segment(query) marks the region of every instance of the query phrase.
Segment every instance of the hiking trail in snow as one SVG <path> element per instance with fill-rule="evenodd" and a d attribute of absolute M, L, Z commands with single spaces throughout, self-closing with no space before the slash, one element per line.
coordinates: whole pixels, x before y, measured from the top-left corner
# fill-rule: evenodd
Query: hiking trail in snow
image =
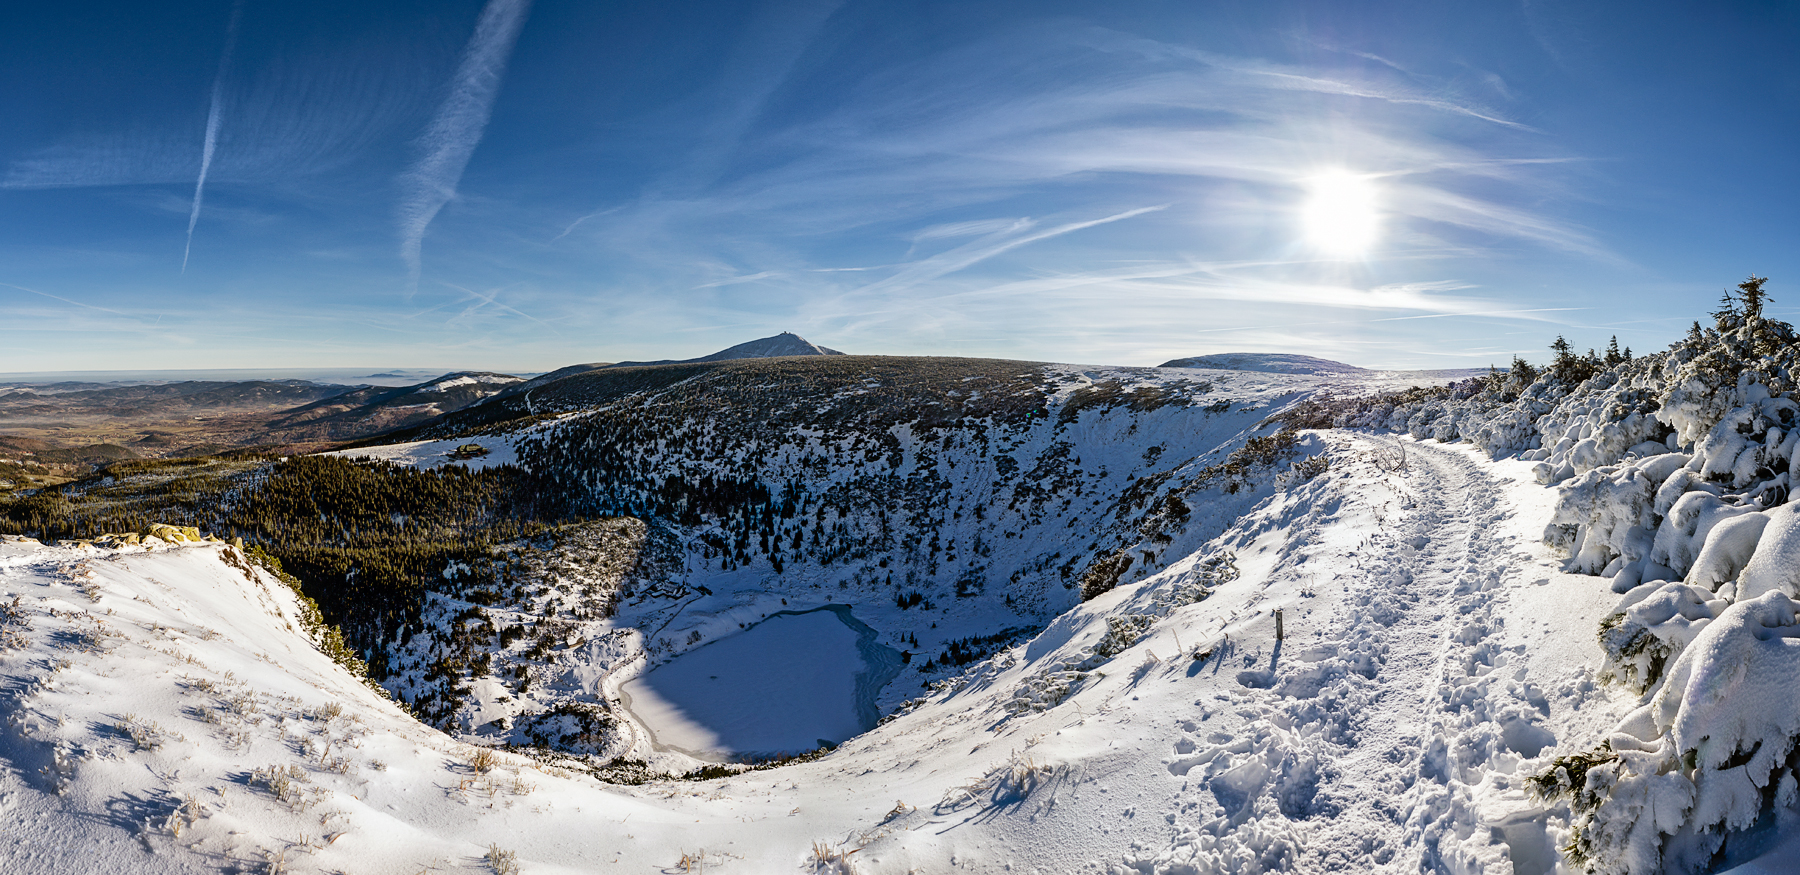
<path fill-rule="evenodd" d="M 1523 783 L 1558 748 L 1553 713 L 1579 709 L 1597 690 L 1583 667 L 1533 673 L 1525 645 L 1506 636 L 1508 591 L 1581 580 L 1558 574 L 1526 545 L 1511 498 L 1519 486 L 1460 448 L 1363 436 L 1333 437 L 1334 460 L 1362 459 L 1364 468 L 1337 482 L 1342 494 L 1328 496 L 1322 483 L 1279 519 L 1286 542 L 1270 551 L 1264 608 L 1286 608 L 1287 639 L 1277 643 L 1261 628 L 1239 636 L 1223 655 L 1240 689 L 1200 699 L 1199 719 L 1181 719 L 1169 771 L 1211 792 L 1180 794 L 1175 840 L 1157 854 L 1127 858 L 1128 872 L 1255 871 L 1269 869 L 1410 872 L 1552 871 L 1558 859 L 1547 811 L 1524 796 Z M 1242 556 L 1268 547 L 1251 539 L 1238 546 Z"/>

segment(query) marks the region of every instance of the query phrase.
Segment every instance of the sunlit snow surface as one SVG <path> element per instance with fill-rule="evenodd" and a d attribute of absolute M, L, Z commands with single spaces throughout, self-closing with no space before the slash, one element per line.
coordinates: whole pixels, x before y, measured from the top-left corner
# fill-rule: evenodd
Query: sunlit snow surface
<path fill-rule="evenodd" d="M 899 670 L 899 653 L 874 641 L 875 632 L 854 619 L 846 608 L 837 606 L 805 612 L 780 613 L 742 632 L 688 652 L 623 686 L 630 710 L 651 730 L 658 745 L 711 759 L 795 753 L 843 741 L 876 725 L 875 693 Z"/>
<path fill-rule="evenodd" d="M 445 440 L 420 441 L 336 451 L 321 454 L 348 458 L 380 460 L 418 468 L 433 468 L 448 464 L 459 465 L 475 470 L 507 464 L 515 464 L 519 461 L 512 443 L 505 436 L 477 436 Z M 487 455 L 464 459 L 453 458 L 451 454 L 458 448 L 468 444 L 478 444 L 488 451 Z"/>

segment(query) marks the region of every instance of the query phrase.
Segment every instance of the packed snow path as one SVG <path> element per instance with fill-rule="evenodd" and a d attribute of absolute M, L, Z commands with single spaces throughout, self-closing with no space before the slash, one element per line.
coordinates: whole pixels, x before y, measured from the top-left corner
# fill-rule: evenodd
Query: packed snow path
<path fill-rule="evenodd" d="M 1365 459 L 1344 480 L 1258 511 L 1274 515 L 1263 534 L 1239 546 L 1248 577 L 1256 576 L 1257 553 L 1267 554 L 1262 593 L 1243 607 L 1285 608 L 1288 638 L 1276 644 L 1262 627 L 1231 634 L 1221 653 L 1243 689 L 1200 699 L 1200 720 L 1181 718 L 1169 771 L 1191 780 L 1177 796 L 1176 838 L 1158 853 L 1127 856 L 1128 871 L 1167 873 L 1216 871 L 1551 872 L 1558 863 L 1552 815 L 1524 795 L 1522 782 L 1556 754 L 1591 744 L 1598 724 L 1618 709 L 1589 679 L 1592 629 L 1608 602 L 1599 580 L 1559 574 L 1530 535 L 1542 516 L 1537 491 L 1516 479 L 1518 463 L 1489 464 L 1464 448 L 1348 435 L 1333 437 L 1335 460 Z M 1547 621 L 1561 640 L 1555 648 L 1526 645 Z M 1545 605 L 1562 608 L 1559 616 L 1538 618 Z"/>
<path fill-rule="evenodd" d="M 1475 820 L 1468 782 L 1480 780 L 1500 750 L 1533 757 L 1549 742 L 1549 733 L 1533 724 L 1535 706 L 1494 709 L 1495 680 L 1527 699 L 1543 697 L 1504 678 L 1509 656 L 1490 639 L 1497 626 L 1492 593 L 1522 558 L 1498 532 L 1505 519 L 1500 483 L 1462 453 L 1415 445 L 1406 455 L 1405 488 L 1392 509 L 1399 512 L 1347 558 L 1345 611 L 1330 633 L 1336 638 L 1299 656 L 1356 653 L 1360 658 L 1345 677 L 1347 697 L 1326 731 L 1307 739 L 1308 757 L 1330 762 L 1310 803 L 1296 796 L 1291 805 L 1296 813 L 1323 815 L 1318 833 L 1302 844 L 1302 868 L 1412 871 L 1462 868 L 1442 839 Z M 1287 717 L 1299 724 L 1319 708 L 1316 696 L 1282 703 Z M 1327 669 L 1293 675 L 1284 692 L 1303 696 L 1302 686 L 1318 684 Z"/>

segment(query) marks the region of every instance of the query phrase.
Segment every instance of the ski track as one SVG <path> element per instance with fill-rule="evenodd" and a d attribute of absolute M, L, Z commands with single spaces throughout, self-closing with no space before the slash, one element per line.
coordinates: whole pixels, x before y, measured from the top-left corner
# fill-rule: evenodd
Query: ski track
<path fill-rule="evenodd" d="M 1294 530 L 1270 579 L 1331 568 L 1311 589 L 1342 588 L 1335 613 L 1310 640 L 1293 634 L 1276 646 L 1265 670 L 1239 672 L 1239 685 L 1268 688 L 1255 697 L 1232 696 L 1237 712 L 1252 719 L 1234 734 L 1182 719 L 1171 772 L 1203 777 L 1224 816 L 1178 832 L 1173 854 L 1128 865 L 1145 872 L 1261 871 L 1478 872 L 1549 870 L 1557 857 L 1543 826 L 1543 812 L 1523 797 L 1520 763 L 1551 750 L 1555 738 L 1541 725 L 1551 702 L 1526 676 L 1522 646 L 1502 647 L 1502 590 L 1538 564 L 1501 525 L 1512 514 L 1501 481 L 1463 452 L 1403 440 L 1408 466 L 1357 494 L 1344 495 L 1335 513 L 1319 515 Z M 1371 514 L 1379 526 L 1357 544 L 1332 544 L 1333 522 L 1360 513 Z M 1366 455 L 1366 435 L 1340 442 L 1365 444 L 1334 456 Z"/>

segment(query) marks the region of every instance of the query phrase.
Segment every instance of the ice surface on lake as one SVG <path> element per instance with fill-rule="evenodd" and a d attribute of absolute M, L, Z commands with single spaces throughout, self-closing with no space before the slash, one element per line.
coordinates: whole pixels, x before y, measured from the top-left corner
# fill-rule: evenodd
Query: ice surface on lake
<path fill-rule="evenodd" d="M 899 672 L 899 653 L 876 642 L 876 632 L 851 616 L 848 607 L 830 606 L 805 612 L 780 612 L 742 632 L 692 650 L 624 685 L 629 709 L 651 730 L 658 745 L 713 759 L 795 753 L 841 742 L 873 727 L 878 717 L 874 704 L 878 690 Z"/>

